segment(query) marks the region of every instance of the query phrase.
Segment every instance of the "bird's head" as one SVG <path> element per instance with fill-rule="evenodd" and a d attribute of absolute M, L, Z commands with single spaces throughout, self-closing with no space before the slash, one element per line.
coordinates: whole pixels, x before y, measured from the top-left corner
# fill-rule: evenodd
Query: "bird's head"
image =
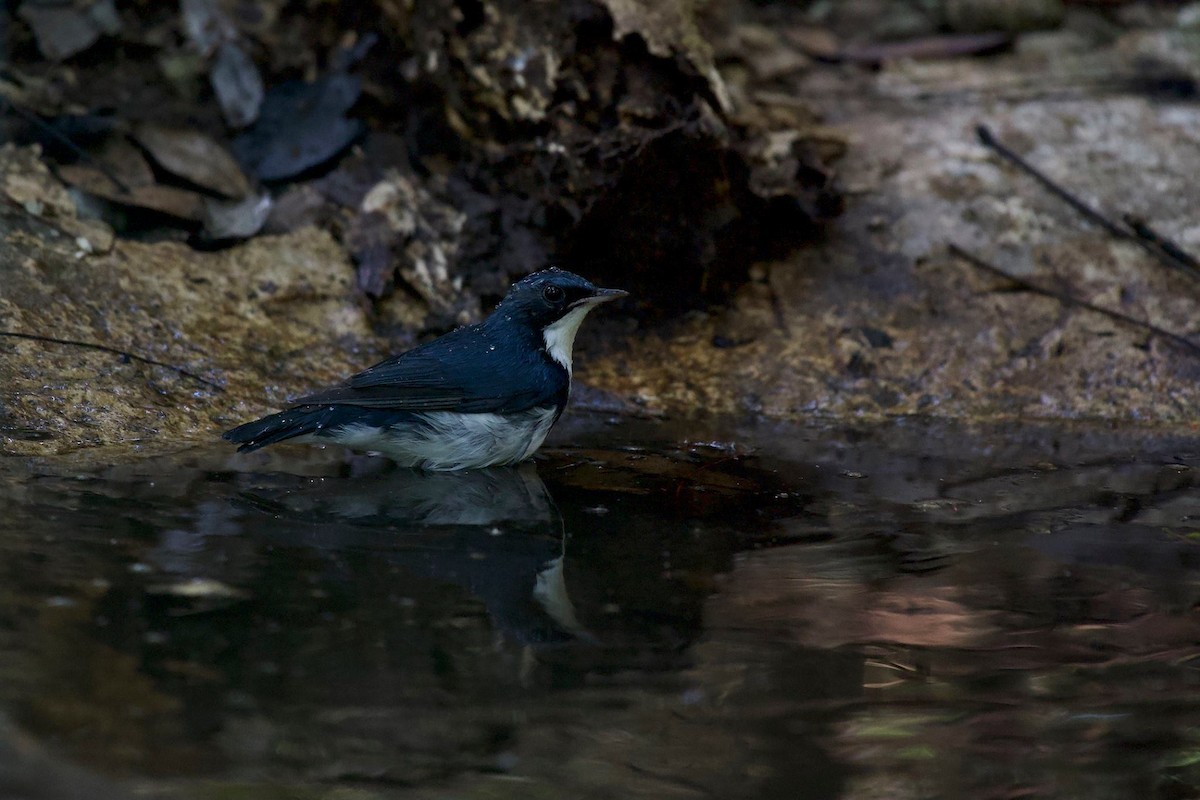
<path fill-rule="evenodd" d="M 521 324 L 540 331 L 547 352 L 570 372 L 571 366 L 571 351 L 576 333 L 584 317 L 597 305 L 627 296 L 627 291 L 600 288 L 578 275 L 554 267 L 531 274 L 514 284 L 488 320 L 492 324 Z"/>

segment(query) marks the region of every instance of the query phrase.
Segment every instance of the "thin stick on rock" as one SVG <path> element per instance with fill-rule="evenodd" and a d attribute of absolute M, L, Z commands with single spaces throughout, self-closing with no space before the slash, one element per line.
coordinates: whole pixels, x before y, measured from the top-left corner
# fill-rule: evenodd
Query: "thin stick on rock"
<path fill-rule="evenodd" d="M 1066 306 L 1073 306 L 1094 312 L 1135 327 L 1171 343 L 1195 356 L 1200 356 L 1200 346 L 1183 336 L 1146 321 L 1131 316 L 1038 284 L 994 266 L 956 244 L 950 242 L 947 246 L 950 253 L 982 271 L 1004 279 L 1029 292 L 1054 299 Z"/>
<path fill-rule="evenodd" d="M 980 142 L 1033 178 L 1087 219 L 1100 227 L 1115 238 L 1137 243 L 1149 254 L 1165 266 L 1185 273 L 1194 278 L 1200 278 L 1200 262 L 1176 243 L 1160 235 L 1144 221 L 1129 215 L 1123 216 L 1124 225 L 1110 218 L 1062 186 L 997 139 L 988 126 L 980 125 L 975 129 Z"/>
<path fill-rule="evenodd" d="M 980 125 L 975 129 L 980 142 L 1039 182 L 1049 191 L 1058 197 L 1086 218 L 1116 238 L 1125 239 L 1135 238 L 1131 233 L 1055 181 L 997 139 L 987 126 Z"/>
<path fill-rule="evenodd" d="M 223 387 L 184 368 L 162 362 L 117 348 L 101 344 L 6 330 L 0 330 L 0 337 L 5 337 L 84 348 L 113 354 L 128 360 L 159 367 L 164 368 L 218 391 L 225 391 Z"/>
<path fill-rule="evenodd" d="M 40 130 L 58 142 L 67 149 L 75 156 L 99 171 L 125 194 L 131 194 L 131 188 L 103 163 L 78 145 L 72 140 L 38 115 L 19 106 L 15 103 L 0 96 L 0 110 L 9 109 Z"/>
<path fill-rule="evenodd" d="M 1146 221 L 1136 216 L 1127 214 L 1123 218 L 1124 222 L 1130 227 L 1141 240 L 1161 250 L 1168 256 L 1183 264 L 1189 268 L 1200 273 L 1200 261 L 1186 251 L 1173 240 L 1162 235 Z"/>

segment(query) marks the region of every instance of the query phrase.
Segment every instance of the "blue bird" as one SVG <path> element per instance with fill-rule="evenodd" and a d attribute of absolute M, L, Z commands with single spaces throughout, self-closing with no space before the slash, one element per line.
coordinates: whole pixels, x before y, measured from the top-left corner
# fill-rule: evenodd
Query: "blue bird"
<path fill-rule="evenodd" d="M 238 444 L 241 453 L 286 440 L 340 444 L 358 450 L 380 452 L 403 466 L 448 471 L 514 464 L 532 456 L 566 407 L 571 383 L 573 342 L 582 320 L 596 305 L 628 295 L 624 290 L 601 289 L 576 274 L 553 268 L 534 273 L 516 283 L 489 317 L 479 324 L 461 328 L 364 370 L 339 385 L 296 400 L 290 408 L 229 430 L 223 438 Z"/>

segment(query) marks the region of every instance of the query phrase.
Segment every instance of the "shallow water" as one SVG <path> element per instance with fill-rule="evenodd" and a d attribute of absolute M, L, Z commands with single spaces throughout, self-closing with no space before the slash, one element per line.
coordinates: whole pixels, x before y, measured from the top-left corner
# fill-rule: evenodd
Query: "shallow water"
<path fill-rule="evenodd" d="M 298 447 L 238 458 L 218 447 L 100 467 L 0 458 L 0 797 L 355 798 L 667 798 L 1192 797 L 1200 791 L 1200 450 L 1190 437 L 1083 427 L 977 429 L 904 420 L 873 427 L 666 426 L 576 418 L 535 466 L 462 475 L 419 475 L 367 458 Z"/>

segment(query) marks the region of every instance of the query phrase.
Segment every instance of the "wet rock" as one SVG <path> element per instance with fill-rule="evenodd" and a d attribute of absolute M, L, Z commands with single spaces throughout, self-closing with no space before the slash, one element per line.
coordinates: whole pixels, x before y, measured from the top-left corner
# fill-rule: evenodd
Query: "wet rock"
<path fill-rule="evenodd" d="M 852 139 L 840 172 L 854 201 L 831 227 L 828 243 L 765 264 L 775 307 L 787 324 L 735 349 L 712 348 L 712 337 L 768 317 L 772 299 L 765 296 L 721 319 L 691 318 L 667 342 L 651 339 L 590 362 L 591 380 L 665 410 L 716 409 L 739 414 L 746 394 L 759 398 L 758 413 L 769 416 L 935 414 L 993 417 L 1118 418 L 1130 423 L 1191 424 L 1200 401 L 1195 382 L 1200 366 L 1192 355 L 1129 325 L 1017 291 L 946 255 L 946 242 L 958 242 L 1008 270 L 1189 336 L 1196 306 L 1193 282 L 1124 242 L 1105 237 L 1054 197 L 977 146 L 972 128 L 981 119 L 996 119 L 1002 138 L 1043 169 L 1116 215 L 1128 210 L 1151 218 L 1192 252 L 1200 241 L 1188 211 L 1196 189 L 1181 178 L 1196 151 L 1197 116 L 1191 102 L 1132 93 L 1118 98 L 1094 87 L 1126 80 L 1148 50 L 1182 67 L 1195 64 L 1193 50 L 1159 31 L 1126 34 L 1109 49 L 1047 63 L 1040 54 L 1017 52 L 988 61 L 905 62 L 868 76 L 800 74 L 798 86 L 819 85 L 839 100 L 826 107 Z M 986 92 L 963 105 L 942 102 L 966 85 L 990 86 L 998 83 L 1040 88 L 994 104 Z M 859 104 L 849 99 L 878 91 L 897 105 L 885 110 L 877 97 Z M 1068 89 L 1080 96 L 1065 105 L 1060 98 Z"/>
<path fill-rule="evenodd" d="M 0 203 L 0 317 L 3 329 L 107 346 L 148 357 L 191 374 L 77 346 L 1 338 L 0 379 L 8 389 L 2 442 L 5 452 L 63 452 L 120 442 L 152 450 L 192 439 L 211 441 L 227 424 L 262 412 L 294 393 L 337 380 L 353 366 L 365 366 L 388 349 L 371 335 L 354 288 L 354 274 L 340 247 L 326 234 L 309 227 L 284 237 L 265 237 L 216 253 L 199 253 L 179 244 L 118 241 L 105 253 L 98 247 L 82 254 L 74 237 L 60 233 L 74 223 L 61 203 L 61 188 L 57 207 L 45 201 L 41 215 L 28 214 L 21 206 Z M 5 176 L 6 170 L 24 175 L 21 165 L 32 153 L 9 147 L 0 149 L 0 186 L 26 187 L 30 181 Z M 37 437 L 10 435 L 11 430 L 36 431 Z"/>
<path fill-rule="evenodd" d="M 78 243 L 81 239 L 86 242 L 89 252 L 105 254 L 112 248 L 114 239 L 112 229 L 101 221 L 77 219 L 75 204 L 66 188 L 52 176 L 34 149 L 21 149 L 10 144 L 0 146 L 0 189 L 9 201 L 32 218 L 45 220 L 47 224 L 71 237 Z"/>

